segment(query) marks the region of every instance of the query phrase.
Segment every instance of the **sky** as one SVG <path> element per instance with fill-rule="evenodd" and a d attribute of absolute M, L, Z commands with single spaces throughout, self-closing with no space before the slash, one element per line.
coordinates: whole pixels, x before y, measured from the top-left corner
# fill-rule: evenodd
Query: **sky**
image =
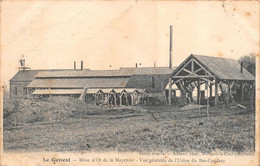
<path fill-rule="evenodd" d="M 134 67 L 136 63 L 141 63 L 141 67 L 152 67 L 156 61 L 156 66 L 164 67 L 169 65 L 169 26 L 173 25 L 173 43 L 172 62 L 173 66 L 177 66 L 191 54 L 225 57 L 237 59 L 241 56 L 252 53 L 259 54 L 259 3 L 256 1 L 252 2 L 246 1 L 215 1 L 211 2 L 205 1 L 159 1 L 155 2 L 149 1 L 64 1 L 1 1 L 1 83 L 7 86 L 9 79 L 18 71 L 20 55 L 25 56 L 27 66 L 33 69 L 72 69 L 74 60 L 77 62 L 77 68 L 80 68 L 80 61 L 84 60 L 84 68 L 97 69 L 118 69 L 121 67 Z"/>

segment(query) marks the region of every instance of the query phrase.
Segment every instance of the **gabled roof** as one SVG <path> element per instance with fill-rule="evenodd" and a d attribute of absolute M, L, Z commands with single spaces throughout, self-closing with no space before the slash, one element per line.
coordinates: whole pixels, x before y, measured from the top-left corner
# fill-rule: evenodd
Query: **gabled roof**
<path fill-rule="evenodd" d="M 254 76 L 250 73 L 244 68 L 243 69 L 243 73 L 241 73 L 241 66 L 236 60 L 227 58 L 212 57 L 206 56 L 197 55 L 193 55 L 195 59 L 196 59 L 203 64 L 207 68 L 215 75 L 220 79 L 233 80 L 255 80 Z"/>
<path fill-rule="evenodd" d="M 224 80 L 244 80 L 251 81 L 255 80 L 254 76 L 250 73 L 244 68 L 243 69 L 243 73 L 240 72 L 241 68 L 240 64 L 235 60 L 233 59 L 226 58 L 212 57 L 208 56 L 198 55 L 191 54 L 183 63 L 176 68 L 172 74 L 173 75 L 180 70 L 181 67 L 192 58 L 193 58 L 196 60 L 205 68 L 219 79 Z"/>
<path fill-rule="evenodd" d="M 94 94 L 98 92 L 104 93 L 108 94 L 106 93 L 118 93 L 116 94 L 125 93 L 133 93 L 135 92 L 140 93 L 144 93 L 145 91 L 145 89 L 141 89 L 129 88 L 99 88 L 101 89 L 93 88 L 95 89 L 90 88 L 88 89 L 87 89 L 86 93 L 89 94 Z"/>
<path fill-rule="evenodd" d="M 34 75 L 40 71 L 41 70 L 21 70 L 17 72 L 10 80 L 11 81 L 22 81 L 29 82 L 33 80 L 34 79 Z"/>

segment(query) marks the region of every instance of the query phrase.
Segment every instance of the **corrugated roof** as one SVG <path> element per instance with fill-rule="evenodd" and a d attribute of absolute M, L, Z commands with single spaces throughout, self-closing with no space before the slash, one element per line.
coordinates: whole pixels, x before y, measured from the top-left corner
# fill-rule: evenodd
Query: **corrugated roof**
<path fill-rule="evenodd" d="M 79 77 L 124 77 L 129 77 L 133 75 L 134 74 L 170 74 L 176 68 L 160 67 L 142 67 L 138 68 L 121 68 L 118 70 L 82 70 L 60 71 L 46 71 L 40 72 L 35 75 L 35 77 L 40 78 L 46 78 L 46 77 L 50 78 L 57 77 L 55 78 L 60 78 L 65 77 L 63 78 L 74 77 L 72 78 Z"/>
<path fill-rule="evenodd" d="M 60 95 L 71 94 L 81 94 L 83 91 L 83 89 L 36 89 L 32 94 L 36 95 L 37 94 L 56 94 Z"/>
<path fill-rule="evenodd" d="M 32 88 L 106 88 L 121 87 L 125 87 L 126 84 L 129 79 L 130 78 L 65 78 L 63 79 L 36 79 L 31 82 L 27 87 Z"/>
<path fill-rule="evenodd" d="M 255 80 L 254 76 L 250 73 L 244 68 L 243 69 L 243 73 L 240 72 L 241 68 L 240 64 L 235 60 L 226 58 L 213 57 L 198 55 L 193 55 L 192 53 L 191 57 L 192 56 L 198 61 L 206 68 L 209 70 L 220 79 L 233 80 Z"/>
<path fill-rule="evenodd" d="M 162 92 L 165 88 L 166 87 L 168 82 L 169 74 L 151 74 L 147 75 L 133 75 L 127 83 L 125 87 L 128 88 L 147 89 L 145 90 L 149 93 L 153 92 L 154 93 L 158 92 Z M 152 77 L 154 77 L 154 89 L 152 86 Z"/>

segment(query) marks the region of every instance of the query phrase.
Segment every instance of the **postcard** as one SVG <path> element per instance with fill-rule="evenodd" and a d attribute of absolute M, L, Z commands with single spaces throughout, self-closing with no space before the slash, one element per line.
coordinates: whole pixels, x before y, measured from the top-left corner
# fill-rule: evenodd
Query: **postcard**
<path fill-rule="evenodd" d="M 1 165 L 5 166 L 22 165 L 26 166 L 79 165 L 115 165 L 120 166 L 165 165 L 259 165 L 259 1 L 142 1 L 138 0 L 120 1 L 71 1 L 67 0 L 55 1 L 16 1 L 2 0 L 1 5 L 1 137 Z"/>

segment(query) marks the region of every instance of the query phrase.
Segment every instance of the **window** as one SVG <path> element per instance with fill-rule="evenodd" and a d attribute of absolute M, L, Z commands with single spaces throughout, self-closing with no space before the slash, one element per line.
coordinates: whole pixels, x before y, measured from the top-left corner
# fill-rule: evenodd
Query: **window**
<path fill-rule="evenodd" d="M 14 92 L 15 90 L 15 95 L 17 95 L 17 87 L 15 87 Z"/>

